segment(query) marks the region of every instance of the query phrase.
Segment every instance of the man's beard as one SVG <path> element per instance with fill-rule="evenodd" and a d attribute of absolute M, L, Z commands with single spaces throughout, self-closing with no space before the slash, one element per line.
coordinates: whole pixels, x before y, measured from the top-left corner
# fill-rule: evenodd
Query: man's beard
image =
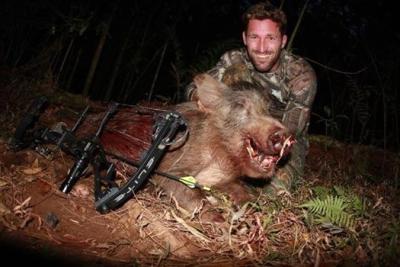
<path fill-rule="evenodd" d="M 274 67 L 277 62 L 279 58 L 279 51 L 274 52 L 272 51 L 263 52 L 263 53 L 253 50 L 248 53 L 249 57 L 256 69 L 260 72 L 269 72 Z"/>

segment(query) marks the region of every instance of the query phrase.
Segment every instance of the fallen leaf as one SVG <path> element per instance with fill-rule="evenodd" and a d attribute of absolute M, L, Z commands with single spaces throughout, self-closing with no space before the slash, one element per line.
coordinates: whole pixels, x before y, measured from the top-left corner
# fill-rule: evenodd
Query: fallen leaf
<path fill-rule="evenodd" d="M 0 216 L 6 215 L 12 212 L 11 211 L 8 207 L 6 207 L 1 201 L 0 203 Z"/>
<path fill-rule="evenodd" d="M 25 199 L 21 204 L 14 207 L 14 212 L 15 212 L 24 208 L 30 205 L 29 204 L 29 203 L 31 199 L 31 197 L 29 197 Z"/>
<path fill-rule="evenodd" d="M 22 170 L 23 173 L 27 175 L 34 175 L 40 173 L 43 169 L 39 167 L 35 168 L 29 168 Z"/>
<path fill-rule="evenodd" d="M 39 162 L 37 157 L 32 164 L 31 167 L 34 168 L 38 168 L 39 166 Z"/>
<path fill-rule="evenodd" d="M 171 213 L 175 220 L 182 225 L 191 233 L 195 236 L 202 240 L 202 241 L 209 242 L 211 241 L 203 234 L 199 231 L 193 227 L 187 224 L 183 219 L 179 217 L 171 210 Z"/>
<path fill-rule="evenodd" d="M 0 180 L 0 187 L 2 187 L 8 185 L 8 182 L 4 181 L 5 180 Z"/>

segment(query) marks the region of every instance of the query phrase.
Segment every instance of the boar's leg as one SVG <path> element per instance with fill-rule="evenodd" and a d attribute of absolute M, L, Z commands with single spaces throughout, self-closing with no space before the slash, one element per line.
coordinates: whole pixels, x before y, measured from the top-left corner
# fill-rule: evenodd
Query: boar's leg
<path fill-rule="evenodd" d="M 186 210 L 191 213 L 197 209 L 202 207 L 200 214 L 200 219 L 205 222 L 224 222 L 223 216 L 213 209 L 211 205 L 206 199 L 203 193 L 198 189 L 191 189 L 184 185 L 176 181 L 171 180 L 164 177 L 159 176 L 155 176 L 153 180 L 166 192 L 168 196 L 174 197 L 177 201 L 180 207 Z"/>
<path fill-rule="evenodd" d="M 176 181 L 171 180 L 160 176 L 156 176 L 154 180 L 156 181 L 157 185 L 161 187 L 165 192 L 169 196 L 173 196 L 178 202 L 181 207 L 191 212 L 197 208 L 201 206 L 201 202 L 204 197 L 201 191 L 197 190 L 191 189 L 183 185 Z"/>
<path fill-rule="evenodd" d="M 232 182 L 215 186 L 215 188 L 224 193 L 228 195 L 233 203 L 236 205 L 241 205 L 249 201 L 254 200 L 255 197 L 250 194 L 250 193 L 240 181 L 234 181 Z"/>

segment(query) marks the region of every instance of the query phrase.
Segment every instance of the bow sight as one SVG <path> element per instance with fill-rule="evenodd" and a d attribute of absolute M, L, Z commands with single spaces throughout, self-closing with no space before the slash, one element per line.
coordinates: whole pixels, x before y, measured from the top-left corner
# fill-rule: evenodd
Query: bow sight
<path fill-rule="evenodd" d="M 75 132 L 82 122 L 85 120 L 89 107 L 82 112 L 74 125 L 70 130 L 63 127 L 61 131 L 37 126 L 38 119 L 48 105 L 48 100 L 44 97 L 40 97 L 35 99 L 18 125 L 10 143 L 10 147 L 16 151 L 27 148 L 31 148 L 47 158 L 50 158 L 55 150 L 60 149 L 75 158 L 75 162 L 69 171 L 67 176 L 61 185 L 60 190 L 65 193 L 69 193 L 79 178 L 84 175 L 89 166 L 93 166 L 95 181 L 94 186 L 96 210 L 103 214 L 124 204 L 140 187 L 154 171 L 169 145 L 175 143 L 174 139 L 178 131 L 185 129 L 187 132 L 187 126 L 185 121 L 179 113 L 171 111 L 162 112 L 157 114 L 151 146 L 145 153 L 140 163 L 134 163 L 137 170 L 125 184 L 120 186 L 115 181 L 116 172 L 114 164 L 107 160 L 107 156 L 100 141 L 100 137 L 107 123 L 117 111 L 120 104 L 116 103 L 112 103 L 104 115 L 94 135 L 82 139 L 75 137 Z M 182 178 L 172 176 L 166 174 L 168 177 L 185 182 Z M 56 149 L 48 149 L 48 144 L 56 145 Z M 195 179 L 191 185 L 197 186 Z"/>

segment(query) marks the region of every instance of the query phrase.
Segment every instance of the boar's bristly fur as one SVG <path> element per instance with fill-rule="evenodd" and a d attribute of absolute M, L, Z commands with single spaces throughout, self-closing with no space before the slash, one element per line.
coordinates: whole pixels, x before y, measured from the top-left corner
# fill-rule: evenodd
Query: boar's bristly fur
<path fill-rule="evenodd" d="M 277 161 L 283 156 L 287 154 L 290 147 L 285 145 L 290 136 L 286 128 L 277 120 L 271 117 L 268 112 L 269 103 L 267 98 L 258 90 L 252 88 L 251 84 L 246 82 L 228 86 L 214 79 L 206 73 L 195 77 L 195 83 L 197 87 L 198 101 L 182 103 L 172 108 L 182 114 L 188 124 L 189 133 L 185 144 L 178 147 L 172 146 L 164 156 L 157 170 L 180 176 L 190 175 L 195 177 L 200 184 L 216 188 L 228 194 L 236 205 L 248 200 L 250 196 L 241 182 L 241 177 L 260 178 L 268 178 L 274 174 Z M 202 192 L 196 189 L 191 189 L 177 182 L 161 176 L 155 176 L 154 181 L 158 184 L 170 195 L 174 196 L 181 207 L 192 211 L 201 204 L 204 199 Z M 119 142 L 112 137 L 113 129 L 120 128 L 117 132 L 121 132 L 121 128 L 125 127 L 124 134 L 135 136 L 135 132 L 128 132 L 128 123 L 134 119 L 124 116 L 125 125 L 112 123 L 124 114 L 117 113 L 104 134 L 102 141 L 106 149 L 124 155 L 122 147 L 129 147 L 129 138 L 121 138 Z M 131 155 L 125 155 L 129 158 L 136 158 Z"/>

